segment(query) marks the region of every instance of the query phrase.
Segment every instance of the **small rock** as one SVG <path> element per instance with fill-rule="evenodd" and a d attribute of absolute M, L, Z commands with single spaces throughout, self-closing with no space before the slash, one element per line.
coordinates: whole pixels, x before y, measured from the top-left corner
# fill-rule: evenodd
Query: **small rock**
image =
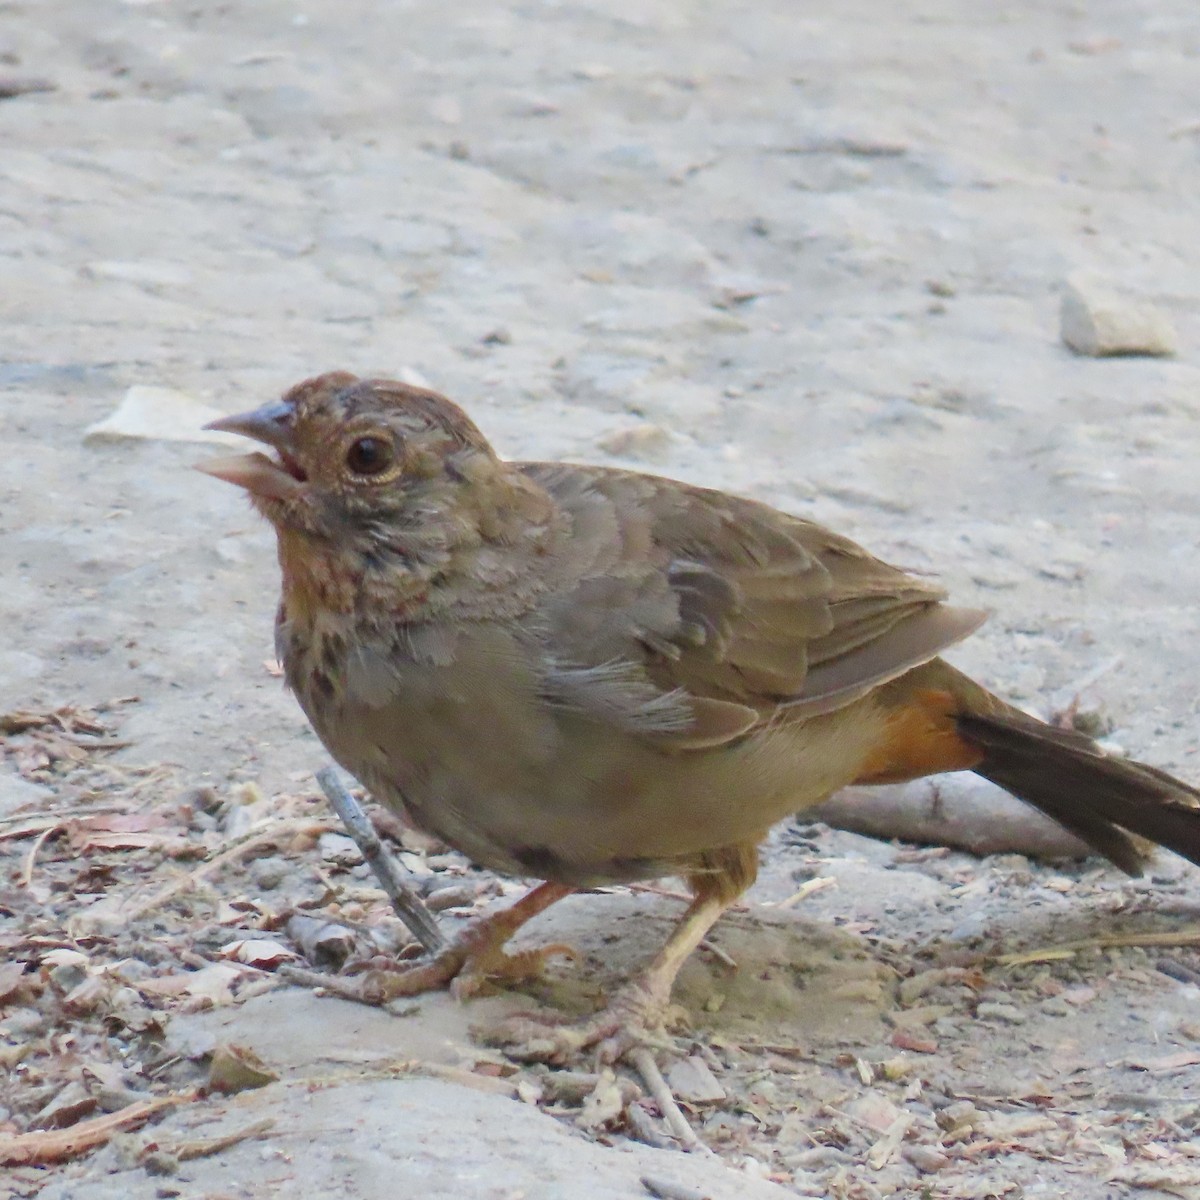
<path fill-rule="evenodd" d="M 902 1080 L 913 1074 L 917 1065 L 915 1061 L 902 1054 L 887 1059 L 880 1063 L 879 1067 L 884 1078 L 893 1082 Z"/>
<path fill-rule="evenodd" d="M 343 867 L 355 866 L 363 861 L 361 852 L 352 839 L 345 835 L 334 833 L 322 833 L 318 840 L 319 853 L 324 860 Z"/>
<path fill-rule="evenodd" d="M 1026 1019 L 1026 1014 L 1019 1008 L 1012 1004 L 990 1001 L 986 1001 L 979 1004 L 976 1010 L 976 1017 L 983 1020 L 993 1020 L 1012 1025 L 1023 1024 Z"/>
<path fill-rule="evenodd" d="M 287 923 L 286 932 L 308 961 L 317 966 L 339 970 L 356 949 L 356 941 L 353 931 L 341 925 L 304 914 L 294 914 Z"/>
<path fill-rule="evenodd" d="M 948 1156 L 932 1146 L 917 1144 L 903 1146 L 902 1151 L 903 1157 L 921 1172 L 926 1173 L 932 1173 L 940 1170 L 949 1165 L 950 1161 Z"/>
<path fill-rule="evenodd" d="M 960 1100 L 948 1105 L 939 1111 L 935 1118 L 937 1125 L 946 1130 L 955 1130 L 974 1126 L 980 1123 L 984 1116 L 969 1100 Z"/>
<path fill-rule="evenodd" d="M 908 1009 L 887 1013 L 886 1018 L 895 1028 L 908 1029 L 916 1029 L 930 1025 L 942 1018 L 952 1015 L 954 1011 L 953 1006 L 932 1004 L 915 1006 Z"/>
<path fill-rule="evenodd" d="M 647 423 L 618 430 L 599 439 L 599 448 L 614 456 L 641 461 L 659 461 L 664 457 L 670 445 L 671 437 L 667 430 L 655 424 Z"/>
<path fill-rule="evenodd" d="M 466 884 L 452 884 L 431 890 L 427 896 L 426 904 L 431 911 L 440 912 L 450 908 L 467 907 L 473 904 L 478 894 L 475 886 Z"/>
<path fill-rule="evenodd" d="M 665 1077 L 672 1091 L 679 1100 L 695 1104 L 718 1103 L 726 1099 L 727 1093 L 703 1059 L 695 1054 L 672 1064 Z"/>
<path fill-rule="evenodd" d="M 255 860 L 251 866 L 251 877 L 255 886 L 263 891 L 270 891 L 279 887 L 286 877 L 288 872 L 288 865 L 282 858 L 274 856 Z"/>
<path fill-rule="evenodd" d="M 1062 341 L 1077 354 L 1090 357 L 1138 355 L 1145 356 L 1171 356 L 1177 352 L 1177 336 L 1173 324 L 1163 312 L 1150 303 L 1124 295 L 1103 282 L 1086 277 L 1073 277 L 1066 285 L 1061 301 L 1060 330 Z"/>

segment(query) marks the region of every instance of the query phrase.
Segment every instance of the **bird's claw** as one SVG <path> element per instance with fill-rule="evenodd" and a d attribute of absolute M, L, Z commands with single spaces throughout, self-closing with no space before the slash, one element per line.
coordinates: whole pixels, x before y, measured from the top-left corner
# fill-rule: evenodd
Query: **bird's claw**
<path fill-rule="evenodd" d="M 686 1026 L 688 1018 L 686 1010 L 655 994 L 656 990 L 637 982 L 627 985 L 601 1012 L 582 1020 L 572 1021 L 550 1013 L 518 1013 L 486 1026 L 473 1027 L 473 1033 L 485 1043 L 502 1048 L 508 1056 L 517 1060 L 543 1062 L 559 1066 L 569 1064 L 585 1051 L 594 1049 L 596 1058 L 602 1063 L 611 1064 L 625 1057 L 632 1049 L 643 1047 L 675 1053 L 680 1049 L 668 1029 Z"/>

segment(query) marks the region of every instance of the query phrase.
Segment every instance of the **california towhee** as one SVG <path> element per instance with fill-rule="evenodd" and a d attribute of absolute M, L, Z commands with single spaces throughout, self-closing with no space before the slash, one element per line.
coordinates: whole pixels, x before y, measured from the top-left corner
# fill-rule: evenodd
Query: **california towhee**
<path fill-rule="evenodd" d="M 202 470 L 243 487 L 276 530 L 283 583 L 275 636 L 288 683 L 329 752 L 379 799 L 477 861 L 500 872 L 544 880 L 513 907 L 481 919 L 437 959 L 394 975 L 390 995 L 532 971 L 539 954 L 506 955 L 502 946 L 520 925 L 575 888 L 669 875 L 684 876 L 695 898 L 653 963 L 595 1019 L 550 1037 L 554 1054 L 606 1040 L 610 1049 L 661 1025 L 677 970 L 722 913 L 755 878 L 758 845 L 773 824 L 848 785 L 892 782 L 971 768 L 1050 815 L 1130 874 L 1141 870 L 1148 839 L 1200 863 L 1200 792 L 1152 767 L 1107 756 L 1092 740 L 1023 715 L 936 656 L 980 626 L 983 612 L 946 606 L 941 588 L 889 566 L 834 532 L 747 499 L 628 471 L 565 464 L 503 462 L 461 409 L 433 391 L 333 372 L 297 385 L 279 402 L 213 423 L 275 449 L 204 464 Z"/>

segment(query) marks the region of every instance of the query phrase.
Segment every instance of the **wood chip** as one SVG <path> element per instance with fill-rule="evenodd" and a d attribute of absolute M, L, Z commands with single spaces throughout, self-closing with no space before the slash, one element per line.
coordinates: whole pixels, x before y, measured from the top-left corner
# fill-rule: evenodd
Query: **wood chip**
<path fill-rule="evenodd" d="M 44 1165 L 70 1159 L 104 1144 L 117 1132 L 143 1123 L 156 1114 L 178 1104 L 195 1099 L 195 1092 L 189 1092 L 132 1104 L 114 1113 L 76 1124 L 65 1130 L 39 1131 L 7 1137 L 0 1135 L 0 1165 L 14 1166 L 29 1165 Z"/>

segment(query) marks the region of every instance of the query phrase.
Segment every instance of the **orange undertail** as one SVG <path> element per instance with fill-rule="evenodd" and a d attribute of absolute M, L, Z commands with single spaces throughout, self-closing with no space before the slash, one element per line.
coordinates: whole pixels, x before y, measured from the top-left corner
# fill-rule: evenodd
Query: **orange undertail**
<path fill-rule="evenodd" d="M 1144 840 L 1165 847 L 1200 865 L 1200 791 L 1156 768 L 1108 754 L 1086 735 L 1046 724 L 1010 706 L 944 662 L 936 659 L 880 689 L 878 697 L 889 712 L 886 741 L 868 758 L 857 784 L 893 783 L 953 770 L 971 769 L 1053 818 L 1129 874 L 1140 875 L 1150 855 Z"/>

